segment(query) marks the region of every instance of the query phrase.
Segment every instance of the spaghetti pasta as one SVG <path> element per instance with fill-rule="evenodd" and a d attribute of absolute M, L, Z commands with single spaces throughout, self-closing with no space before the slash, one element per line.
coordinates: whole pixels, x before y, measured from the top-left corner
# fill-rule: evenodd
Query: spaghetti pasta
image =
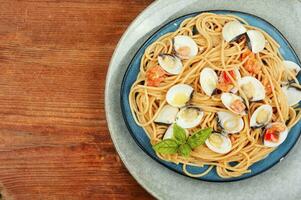
<path fill-rule="evenodd" d="M 228 15 L 219 15 L 211 13 L 203 13 L 197 16 L 186 19 L 175 32 L 165 34 L 147 48 L 141 60 L 140 71 L 130 91 L 129 98 L 131 109 L 136 123 L 145 130 L 152 144 L 156 144 L 162 140 L 168 126 L 154 122 L 163 108 L 167 104 L 166 97 L 167 92 L 172 86 L 182 83 L 189 85 L 194 89 L 193 95 L 189 103 L 202 109 L 204 115 L 201 122 L 196 127 L 189 129 L 189 136 L 197 130 L 212 126 L 214 131 L 221 131 L 217 118 L 217 112 L 228 110 L 221 100 L 221 93 L 216 93 L 211 96 L 206 95 L 199 82 L 201 71 L 206 67 L 214 70 L 220 77 L 222 73 L 238 91 L 248 109 L 247 115 L 241 116 L 245 127 L 237 134 L 228 134 L 232 144 L 231 151 L 225 154 L 220 154 L 213 151 L 205 145 L 201 145 L 193 150 L 187 158 L 177 153 L 173 154 L 165 154 L 157 153 L 160 158 L 175 163 L 183 163 L 183 170 L 188 176 L 200 177 L 205 175 L 215 168 L 218 175 L 223 178 L 237 177 L 250 172 L 249 168 L 252 164 L 261 160 L 268 156 L 275 148 L 264 146 L 262 140 L 264 128 L 250 128 L 250 122 L 251 114 L 260 106 L 267 104 L 272 107 L 272 122 L 283 122 L 289 129 L 301 119 L 300 109 L 288 105 L 286 96 L 282 90 L 283 77 L 289 77 L 297 83 L 296 75 L 284 67 L 282 57 L 279 51 L 279 46 L 275 40 L 261 29 L 248 25 L 246 21 L 236 16 Z M 174 37 L 179 35 L 188 36 L 194 40 L 198 47 L 198 55 L 188 59 L 182 59 L 183 67 L 177 75 L 164 72 L 158 63 L 158 56 L 162 54 L 174 55 Z M 264 35 L 266 41 L 264 49 L 258 53 L 251 54 L 248 45 L 247 37 L 243 36 L 233 41 L 227 42 L 222 38 L 222 31 L 225 24 L 232 21 L 237 21 L 243 24 L 246 29 L 258 31 Z M 251 76 L 260 81 L 265 88 L 265 98 L 260 101 L 250 101 L 243 89 L 239 86 L 237 80 L 230 74 L 237 68 L 242 77 Z M 205 172 L 198 174 L 191 174 L 187 169 L 187 165 L 199 166 L 210 165 Z M 154 78 L 149 80 L 150 73 Z"/>

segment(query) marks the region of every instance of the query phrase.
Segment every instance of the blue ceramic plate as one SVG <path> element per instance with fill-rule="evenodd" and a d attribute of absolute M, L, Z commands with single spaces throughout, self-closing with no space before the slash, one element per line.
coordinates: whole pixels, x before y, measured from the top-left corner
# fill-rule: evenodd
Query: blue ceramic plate
<path fill-rule="evenodd" d="M 136 78 L 139 72 L 140 62 L 146 48 L 161 36 L 170 32 L 174 32 L 185 19 L 198 15 L 199 13 L 194 13 L 180 17 L 166 24 L 156 32 L 141 46 L 129 65 L 123 80 L 121 88 L 121 106 L 124 119 L 129 131 L 141 149 L 147 153 L 150 157 L 172 170 L 183 175 L 185 175 L 182 169 L 182 164 L 176 164 L 162 160 L 157 157 L 144 130 L 135 123 L 130 108 L 128 96 L 129 96 L 130 89 Z M 211 170 L 211 172 L 205 176 L 198 178 L 198 179 L 206 181 L 219 182 L 235 181 L 245 179 L 259 174 L 267 170 L 273 166 L 286 156 L 289 151 L 290 151 L 297 141 L 300 135 L 301 122 L 300 122 L 292 128 L 285 142 L 282 144 L 266 158 L 252 165 L 250 168 L 252 172 L 235 178 L 225 179 L 218 176 L 215 170 Z M 285 59 L 298 63 L 300 65 L 300 61 L 295 52 L 289 43 L 279 31 L 272 25 L 268 22 L 256 16 L 246 13 L 234 11 L 220 10 L 207 11 L 219 14 L 230 14 L 235 15 L 244 19 L 251 25 L 263 29 L 281 45 L 280 52 Z M 187 167 L 191 173 L 200 173 L 206 170 L 208 166 L 203 167 Z"/>

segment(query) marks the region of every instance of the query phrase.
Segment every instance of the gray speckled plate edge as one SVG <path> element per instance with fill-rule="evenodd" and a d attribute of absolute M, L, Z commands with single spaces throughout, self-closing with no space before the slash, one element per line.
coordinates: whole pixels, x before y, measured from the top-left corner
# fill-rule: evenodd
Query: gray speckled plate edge
<path fill-rule="evenodd" d="M 226 0 L 164 0 L 155 2 L 139 15 L 124 34 L 119 43 L 113 55 L 107 75 L 105 95 L 105 99 L 106 115 L 111 136 L 117 151 L 125 165 L 130 172 L 135 178 L 146 190 L 159 199 L 221 199 L 255 199 L 259 200 L 264 199 L 301 199 L 301 156 L 300 141 L 288 156 L 286 161 L 281 163 L 267 172 L 262 174 L 257 177 L 234 183 L 222 183 L 224 184 L 202 182 L 179 175 L 165 168 L 154 161 L 145 154 L 135 143 L 127 130 L 121 114 L 119 98 L 120 85 L 125 71 L 133 55 L 150 34 L 159 28 L 159 26 L 172 19 L 185 14 L 197 11 L 215 9 L 228 9 L 249 12 L 265 19 L 277 27 L 291 43 L 299 56 L 301 55 L 301 40 L 300 42 L 301 29 L 296 25 L 301 24 L 301 3 L 296 0 L 280 1 L 282 0 L 265 0 L 241 1 L 235 0 L 230 2 Z"/>

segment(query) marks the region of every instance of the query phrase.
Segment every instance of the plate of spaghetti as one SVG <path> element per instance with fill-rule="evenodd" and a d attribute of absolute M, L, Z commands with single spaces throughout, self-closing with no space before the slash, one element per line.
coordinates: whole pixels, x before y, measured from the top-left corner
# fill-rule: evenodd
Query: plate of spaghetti
<path fill-rule="evenodd" d="M 291 149 L 297 141 L 300 135 L 300 123 L 301 113 L 298 105 L 301 98 L 301 87 L 299 83 L 300 60 L 289 43 L 275 27 L 266 21 L 254 15 L 235 11 L 214 10 L 198 13 L 194 13 L 180 17 L 163 26 L 144 43 L 133 58 L 123 79 L 121 91 L 121 105 L 123 116 L 129 131 L 139 146 L 151 157 L 165 166 L 181 174 L 207 181 L 216 181 L 220 182 L 235 181 L 251 177 L 267 170 L 280 161 Z"/>

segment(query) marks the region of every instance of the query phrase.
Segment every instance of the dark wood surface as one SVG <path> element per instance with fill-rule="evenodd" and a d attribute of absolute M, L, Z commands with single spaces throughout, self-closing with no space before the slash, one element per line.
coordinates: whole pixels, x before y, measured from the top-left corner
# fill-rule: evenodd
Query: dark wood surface
<path fill-rule="evenodd" d="M 39 199 L 44 200 L 95 199 L 153 199 L 130 175 L 121 162 L 114 148 L 107 128 L 104 107 L 104 92 L 106 71 L 112 54 L 116 45 L 122 34 L 133 19 L 148 5 L 153 1 L 149 0 L 4 0 L 0 0 L 0 152 L 0 186 L 2 198 L 6 199 L 29 200 Z"/>

